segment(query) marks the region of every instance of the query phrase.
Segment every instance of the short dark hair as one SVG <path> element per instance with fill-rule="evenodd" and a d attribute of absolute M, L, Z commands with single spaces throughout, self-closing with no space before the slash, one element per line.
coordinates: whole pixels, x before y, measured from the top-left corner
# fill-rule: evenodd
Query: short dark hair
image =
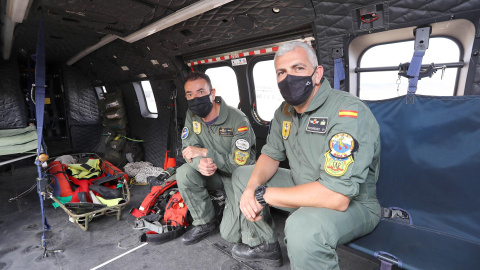
<path fill-rule="evenodd" d="M 204 73 L 198 72 L 193 72 L 189 74 L 188 74 L 185 79 L 185 83 L 189 81 L 195 81 L 199 79 L 204 79 L 207 83 L 210 88 L 210 92 L 211 91 L 213 87 L 212 86 L 211 81 L 209 77 L 209 76 Z"/>

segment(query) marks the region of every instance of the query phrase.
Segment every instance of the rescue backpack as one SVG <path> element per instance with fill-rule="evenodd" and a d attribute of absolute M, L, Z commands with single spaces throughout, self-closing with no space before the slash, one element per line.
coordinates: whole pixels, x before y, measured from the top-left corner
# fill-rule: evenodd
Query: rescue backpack
<path fill-rule="evenodd" d="M 132 209 L 131 214 L 137 218 L 135 222 L 135 228 L 140 229 L 145 228 L 150 230 L 140 236 L 141 242 L 148 242 L 154 244 L 161 244 L 179 237 L 185 233 L 185 229 L 190 223 L 188 209 L 176 186 L 176 180 L 165 181 L 165 182 L 158 186 L 153 186 L 150 192 L 146 197 L 138 209 Z"/>

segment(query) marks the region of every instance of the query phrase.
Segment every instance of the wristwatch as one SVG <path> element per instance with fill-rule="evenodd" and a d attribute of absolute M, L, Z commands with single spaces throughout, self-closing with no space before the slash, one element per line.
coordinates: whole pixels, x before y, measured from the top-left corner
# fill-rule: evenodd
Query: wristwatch
<path fill-rule="evenodd" d="M 254 195 L 255 193 L 255 197 L 258 202 L 259 203 L 263 206 L 266 206 L 267 204 L 263 197 L 266 191 L 267 186 L 265 185 L 259 185 L 255 190 Z"/>

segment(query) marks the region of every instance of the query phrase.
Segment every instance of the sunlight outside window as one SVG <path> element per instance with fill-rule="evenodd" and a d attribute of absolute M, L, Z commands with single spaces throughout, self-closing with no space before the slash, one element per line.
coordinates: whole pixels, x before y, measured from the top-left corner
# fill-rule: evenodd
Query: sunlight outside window
<path fill-rule="evenodd" d="M 149 112 L 153 114 L 154 114 L 158 113 L 156 104 L 153 92 L 151 85 L 149 81 L 141 81 L 141 83 L 147 106 Z"/>
<path fill-rule="evenodd" d="M 400 81 L 399 90 L 397 94 L 397 87 L 398 71 L 380 71 L 376 72 L 362 72 L 360 75 L 360 88 L 359 95 L 362 100 L 379 100 L 392 98 L 403 95 L 406 95 L 408 87 L 408 78 L 401 77 Z M 414 41 L 400 42 L 375 46 L 367 50 L 362 57 L 360 65 L 361 68 L 376 67 L 397 66 L 402 63 L 410 62 L 412 58 L 414 49 Z M 431 78 L 425 77 L 418 81 L 417 89 L 416 93 L 421 95 L 442 96 L 452 96 L 454 92 L 458 68 L 446 68 L 442 79 L 442 70 L 438 70 Z M 458 45 L 452 40 L 445 38 L 430 38 L 429 45 L 421 64 L 432 64 L 459 62 L 460 52 Z"/>
<path fill-rule="evenodd" d="M 279 91 L 276 79 L 276 76 L 273 59 L 256 63 L 253 69 L 253 77 L 255 88 L 257 111 L 258 114 L 261 119 L 269 121 L 273 118 L 275 110 L 277 109 L 284 100 Z"/>
<path fill-rule="evenodd" d="M 225 66 L 220 66 L 222 67 L 208 68 L 205 72 L 210 78 L 213 88 L 216 89 L 216 96 L 221 96 L 228 105 L 237 108 L 240 100 L 236 75 L 234 71 L 231 67 Z"/>

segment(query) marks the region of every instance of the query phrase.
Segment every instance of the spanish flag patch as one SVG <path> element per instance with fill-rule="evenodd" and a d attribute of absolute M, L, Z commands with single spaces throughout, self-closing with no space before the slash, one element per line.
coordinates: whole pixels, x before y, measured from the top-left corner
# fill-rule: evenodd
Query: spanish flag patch
<path fill-rule="evenodd" d="M 243 132 L 248 130 L 248 127 L 246 126 L 242 126 L 244 127 L 240 127 L 236 130 L 239 132 Z"/>
<path fill-rule="evenodd" d="M 357 111 L 347 110 L 340 110 L 339 113 L 339 117 L 346 117 L 357 118 L 358 114 L 358 112 Z"/>

